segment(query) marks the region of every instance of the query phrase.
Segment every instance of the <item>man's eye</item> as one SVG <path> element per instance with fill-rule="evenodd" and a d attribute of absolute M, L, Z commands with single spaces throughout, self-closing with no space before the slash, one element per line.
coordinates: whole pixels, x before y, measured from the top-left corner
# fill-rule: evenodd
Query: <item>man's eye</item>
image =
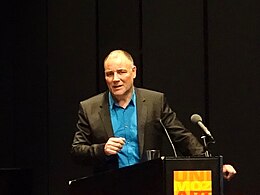
<path fill-rule="evenodd" d="M 107 77 L 109 77 L 113 76 L 113 72 L 107 72 L 105 73 Z"/>
<path fill-rule="evenodd" d="M 118 74 L 122 74 L 127 73 L 127 70 L 118 70 L 117 72 Z"/>

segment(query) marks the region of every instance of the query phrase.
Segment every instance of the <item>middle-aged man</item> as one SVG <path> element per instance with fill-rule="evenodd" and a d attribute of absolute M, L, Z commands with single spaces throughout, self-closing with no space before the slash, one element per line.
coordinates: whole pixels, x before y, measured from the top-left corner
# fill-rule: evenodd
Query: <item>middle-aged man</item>
<path fill-rule="evenodd" d="M 72 145 L 72 155 L 76 161 L 80 162 L 86 165 L 92 165 L 95 171 L 101 171 L 129 166 L 140 162 L 145 159 L 145 151 L 152 149 L 161 150 L 162 142 L 162 138 L 165 133 L 160 123 L 160 119 L 167 129 L 177 149 L 184 156 L 199 156 L 204 155 L 204 148 L 193 134 L 183 126 L 181 122 L 177 119 L 176 114 L 169 106 L 163 93 L 153 91 L 134 87 L 134 80 L 136 76 L 136 67 L 130 54 L 122 50 L 114 50 L 105 58 L 104 62 L 105 78 L 108 89 L 107 91 L 81 102 L 79 108 L 77 128 Z M 236 172 L 234 168 L 230 165 L 223 165 L 224 177 L 229 180 Z"/>

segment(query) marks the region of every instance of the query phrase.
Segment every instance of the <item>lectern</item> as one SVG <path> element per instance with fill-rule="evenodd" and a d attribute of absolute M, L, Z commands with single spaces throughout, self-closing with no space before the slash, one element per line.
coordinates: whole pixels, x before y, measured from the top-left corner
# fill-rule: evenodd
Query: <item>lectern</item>
<path fill-rule="evenodd" d="M 187 157 L 183 158 L 163 157 L 162 158 L 148 161 L 131 166 L 105 172 L 90 176 L 77 179 L 70 181 L 69 190 L 70 195 L 128 195 L 147 195 L 145 194 L 154 195 L 223 195 L 222 156 L 214 157 L 207 158 L 203 157 L 193 158 Z"/>

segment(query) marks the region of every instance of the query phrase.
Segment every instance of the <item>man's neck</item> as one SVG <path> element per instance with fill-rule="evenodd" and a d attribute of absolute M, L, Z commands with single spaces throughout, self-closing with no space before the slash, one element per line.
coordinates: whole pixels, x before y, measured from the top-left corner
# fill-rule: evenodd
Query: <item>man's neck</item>
<path fill-rule="evenodd" d="M 127 107 L 132 98 L 133 93 L 133 89 L 131 92 L 132 93 L 129 93 L 125 95 L 114 97 L 116 102 L 120 107 L 125 108 Z"/>

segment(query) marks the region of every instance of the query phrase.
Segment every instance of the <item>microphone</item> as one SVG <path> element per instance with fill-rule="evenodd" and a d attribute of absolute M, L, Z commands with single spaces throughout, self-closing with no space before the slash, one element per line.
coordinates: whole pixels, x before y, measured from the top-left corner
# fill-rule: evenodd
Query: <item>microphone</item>
<path fill-rule="evenodd" d="M 191 117 L 191 122 L 195 124 L 198 124 L 205 133 L 208 137 L 209 136 L 214 142 L 214 139 L 210 132 L 207 128 L 202 122 L 202 118 L 201 116 L 197 114 L 193 114 Z"/>
<path fill-rule="evenodd" d="M 175 157 L 177 157 L 177 155 L 175 147 L 172 141 L 166 128 L 162 122 L 161 118 L 160 121 L 159 119 L 160 123 L 164 130 L 170 143 L 173 150 L 174 156 Z"/>

